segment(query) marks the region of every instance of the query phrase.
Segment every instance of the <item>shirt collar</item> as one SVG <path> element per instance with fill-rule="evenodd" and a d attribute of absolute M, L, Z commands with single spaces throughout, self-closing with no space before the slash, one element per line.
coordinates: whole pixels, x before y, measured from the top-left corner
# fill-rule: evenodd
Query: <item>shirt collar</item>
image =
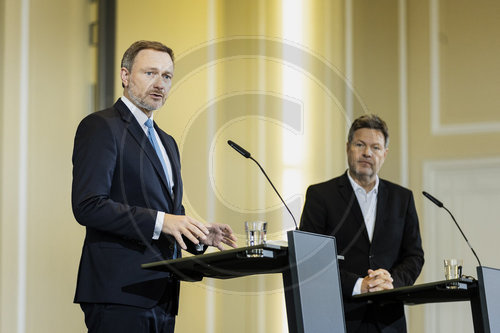
<path fill-rule="evenodd" d="M 354 191 L 356 192 L 358 191 L 362 191 L 362 193 L 370 194 L 371 193 L 377 194 L 378 192 L 379 182 L 379 178 L 377 174 L 376 176 L 376 181 L 375 185 L 370 192 L 366 192 L 364 188 L 357 183 L 351 176 L 348 170 L 347 172 L 348 178 Z"/>
<path fill-rule="evenodd" d="M 122 96 L 121 99 L 131 112 L 142 127 L 145 127 L 144 123 L 148 120 L 148 119 L 147 115 L 143 112 L 133 103 L 127 98 L 124 96 Z M 150 118 L 153 122 L 153 118 L 154 112 L 153 112 Z"/>

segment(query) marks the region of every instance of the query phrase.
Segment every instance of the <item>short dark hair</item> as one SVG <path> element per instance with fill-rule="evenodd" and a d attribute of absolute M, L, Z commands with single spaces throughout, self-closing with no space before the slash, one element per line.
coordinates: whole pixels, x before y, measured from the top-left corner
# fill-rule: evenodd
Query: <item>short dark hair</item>
<path fill-rule="evenodd" d="M 383 134 L 385 142 L 385 148 L 387 148 L 389 143 L 389 135 L 388 128 L 384 120 L 382 120 L 379 116 L 372 114 L 368 114 L 359 117 L 355 119 L 350 128 L 348 135 L 348 143 L 351 144 L 354 136 L 354 132 L 359 129 L 366 128 L 377 130 Z"/>
<path fill-rule="evenodd" d="M 165 45 L 159 42 L 154 41 L 140 40 L 132 44 L 125 52 L 122 58 L 121 65 L 122 69 L 123 67 L 130 71 L 131 71 L 135 58 L 140 51 L 146 49 L 150 49 L 154 50 L 168 53 L 172 60 L 173 63 L 174 59 L 174 54 L 172 49 Z"/>

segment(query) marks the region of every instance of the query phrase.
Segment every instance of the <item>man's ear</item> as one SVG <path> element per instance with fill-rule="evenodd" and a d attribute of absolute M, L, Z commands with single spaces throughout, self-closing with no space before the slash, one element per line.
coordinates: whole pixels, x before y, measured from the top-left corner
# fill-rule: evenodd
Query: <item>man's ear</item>
<path fill-rule="evenodd" d="M 129 83 L 130 73 L 125 67 L 122 67 L 120 73 L 122 84 L 123 88 L 128 87 Z"/>

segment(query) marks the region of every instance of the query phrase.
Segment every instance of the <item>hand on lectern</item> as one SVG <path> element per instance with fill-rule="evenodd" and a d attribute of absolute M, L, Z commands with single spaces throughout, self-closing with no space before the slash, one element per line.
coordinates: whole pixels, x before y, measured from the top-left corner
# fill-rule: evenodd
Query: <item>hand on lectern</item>
<path fill-rule="evenodd" d="M 386 269 L 381 269 L 373 270 L 369 269 L 367 276 L 363 278 L 361 288 L 361 293 L 372 292 L 390 289 L 394 288 L 392 284 L 393 280 L 390 273 Z"/>
<path fill-rule="evenodd" d="M 174 215 L 165 213 L 163 226 L 162 228 L 162 232 L 173 236 L 182 249 L 186 250 L 188 248 L 182 238 L 184 236 L 190 240 L 194 244 L 198 244 L 206 239 L 210 233 L 208 229 L 204 224 L 189 216 L 185 215 Z"/>
<path fill-rule="evenodd" d="M 217 247 L 220 251 L 224 250 L 223 243 L 231 247 L 235 248 L 237 247 L 236 243 L 237 239 L 229 225 L 226 224 L 212 223 L 204 225 L 209 231 L 209 233 L 205 239 L 201 239 L 201 243 L 210 246 Z"/>

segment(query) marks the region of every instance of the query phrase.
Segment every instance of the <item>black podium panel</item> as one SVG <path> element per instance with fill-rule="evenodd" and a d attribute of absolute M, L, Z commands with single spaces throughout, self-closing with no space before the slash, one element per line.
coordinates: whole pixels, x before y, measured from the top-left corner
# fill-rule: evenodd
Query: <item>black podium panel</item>
<path fill-rule="evenodd" d="M 494 332 L 500 332 L 500 270 L 482 266 L 477 267 L 479 290 L 479 297 L 482 311 L 481 312 L 482 325 L 485 333 Z"/>
<path fill-rule="evenodd" d="M 319 235 L 301 231 L 290 231 L 288 237 L 290 268 L 283 273 L 288 318 L 289 332 L 296 333 L 312 332 L 323 333 L 342 333 L 346 331 L 342 299 L 339 270 L 337 258 L 335 238 L 330 236 Z"/>

